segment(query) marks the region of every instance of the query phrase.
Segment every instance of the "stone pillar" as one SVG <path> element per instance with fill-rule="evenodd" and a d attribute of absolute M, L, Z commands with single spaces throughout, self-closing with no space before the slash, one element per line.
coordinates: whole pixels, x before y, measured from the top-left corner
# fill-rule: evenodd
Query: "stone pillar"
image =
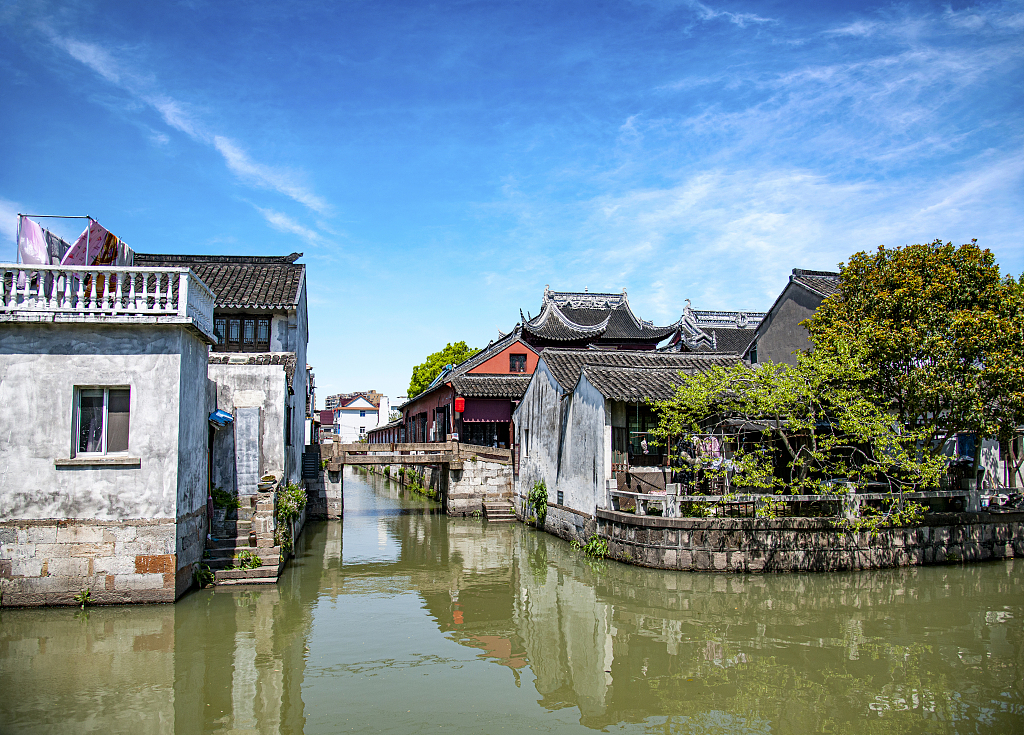
<path fill-rule="evenodd" d="M 343 486 L 343 471 L 340 469 L 336 471 L 328 469 L 323 472 L 324 482 L 324 489 L 326 497 L 327 515 L 327 519 L 339 519 L 343 517 L 344 511 Z"/>
<path fill-rule="evenodd" d="M 236 408 L 234 425 L 235 437 L 235 460 L 238 496 L 256 495 L 262 474 L 261 461 L 261 410 L 258 406 L 245 408 Z"/>

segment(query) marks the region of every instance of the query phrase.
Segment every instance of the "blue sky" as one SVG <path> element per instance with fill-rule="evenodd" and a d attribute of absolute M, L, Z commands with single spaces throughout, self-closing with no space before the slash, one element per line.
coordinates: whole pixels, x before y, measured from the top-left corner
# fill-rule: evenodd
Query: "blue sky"
<path fill-rule="evenodd" d="M 16 212 L 90 214 L 140 252 L 255 254 L 306 253 L 311 317 L 310 361 L 316 368 L 320 394 L 375 388 L 393 396 L 404 393 L 412 365 L 450 340 L 481 346 L 515 325 L 520 308 L 536 313 L 545 283 L 557 290 L 626 290 L 637 313 L 660 324 L 677 320 L 687 298 L 698 308 L 767 309 L 794 267 L 830 269 L 858 249 L 943 239 L 961 243 L 975 236 L 1014 275 L 1024 270 L 1024 2 L 969 4 L 630 0 L 451 2 L 8 2 L 0 5 L 0 260 L 14 260 Z"/>

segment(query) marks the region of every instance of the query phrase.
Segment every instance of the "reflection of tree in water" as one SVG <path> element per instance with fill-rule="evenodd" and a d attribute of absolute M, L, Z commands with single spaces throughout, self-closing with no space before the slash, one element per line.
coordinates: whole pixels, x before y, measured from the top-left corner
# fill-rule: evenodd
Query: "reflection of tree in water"
<path fill-rule="evenodd" d="M 1016 587 L 1022 577 L 1020 566 L 908 569 L 843 574 L 774 576 L 682 574 L 613 564 L 593 565 L 558 539 L 517 526 L 511 565 L 460 573 L 442 594 L 424 596 L 441 629 L 505 665 L 518 664 L 520 646 L 533 672 L 541 706 L 548 709 L 579 708 L 583 725 L 599 730 L 623 723 L 642 723 L 657 732 L 1001 732 L 1022 710 L 1022 642 L 1015 624 L 1023 611 Z M 1015 603 L 1003 621 L 991 616 L 992 607 L 1003 609 L 1008 600 Z M 458 589 L 456 602 L 448 592 Z"/>
<path fill-rule="evenodd" d="M 496 526 L 413 511 L 383 516 L 389 535 L 399 544 L 398 559 L 364 574 L 405 576 L 423 598 L 428 612 L 451 639 L 510 669 L 510 681 L 532 680 L 543 709 L 579 709 L 581 724 L 599 730 L 631 722 L 657 733 L 736 732 L 1000 732 L 1010 730 L 1024 711 L 1020 588 L 1024 567 L 1016 563 L 813 575 L 698 575 L 636 568 L 612 562 L 593 564 L 560 540 L 520 525 Z M 349 575 L 365 573 L 350 565 Z"/>

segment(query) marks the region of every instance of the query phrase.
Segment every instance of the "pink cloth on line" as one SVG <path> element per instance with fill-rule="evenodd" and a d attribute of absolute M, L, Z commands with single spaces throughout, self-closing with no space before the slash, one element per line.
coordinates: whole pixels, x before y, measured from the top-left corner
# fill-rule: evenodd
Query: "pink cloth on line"
<path fill-rule="evenodd" d="M 40 225 L 27 217 L 22 217 L 18 248 L 22 263 L 42 265 L 49 263 L 46 242 Z"/>
<path fill-rule="evenodd" d="M 62 265 L 81 266 L 106 265 L 126 265 L 123 253 L 127 250 L 120 240 L 96 221 L 90 221 L 89 225 L 76 241 L 68 250 L 61 262 Z M 89 262 L 86 262 L 87 249 Z"/>
<path fill-rule="evenodd" d="M 26 217 L 22 217 L 18 245 L 18 250 L 22 263 L 29 265 L 43 265 L 48 264 L 48 257 L 46 244 L 41 227 L 35 222 Z M 20 272 L 17 281 L 17 286 L 20 290 L 25 287 L 27 281 L 25 273 Z"/>

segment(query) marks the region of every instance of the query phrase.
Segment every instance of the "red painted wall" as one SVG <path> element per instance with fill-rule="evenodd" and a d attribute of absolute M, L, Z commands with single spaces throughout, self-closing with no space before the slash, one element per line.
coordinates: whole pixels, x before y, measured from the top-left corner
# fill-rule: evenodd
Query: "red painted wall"
<path fill-rule="evenodd" d="M 538 363 L 539 355 L 534 349 L 520 340 L 518 340 L 506 348 L 469 371 L 470 374 L 509 374 L 509 354 L 526 354 L 526 374 L 533 374 Z"/>

